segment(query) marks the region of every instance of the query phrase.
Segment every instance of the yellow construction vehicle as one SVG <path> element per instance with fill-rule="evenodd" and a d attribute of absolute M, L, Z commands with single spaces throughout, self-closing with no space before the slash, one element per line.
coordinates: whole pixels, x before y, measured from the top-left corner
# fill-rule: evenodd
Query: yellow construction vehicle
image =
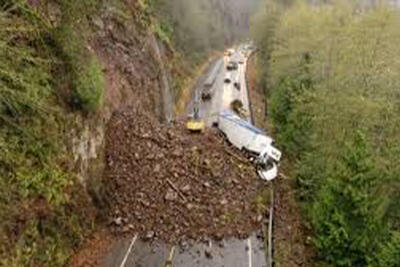
<path fill-rule="evenodd" d="M 189 131 L 194 132 L 201 132 L 204 130 L 205 126 L 205 125 L 204 121 L 200 118 L 199 113 L 199 102 L 197 101 L 195 101 L 193 109 L 193 115 L 186 124 L 186 127 Z"/>

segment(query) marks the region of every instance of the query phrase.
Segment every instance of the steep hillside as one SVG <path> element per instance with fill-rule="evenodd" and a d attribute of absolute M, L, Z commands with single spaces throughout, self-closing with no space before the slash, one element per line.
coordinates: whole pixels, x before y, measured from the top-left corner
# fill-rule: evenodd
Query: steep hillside
<path fill-rule="evenodd" d="M 265 76 L 262 81 L 268 101 L 268 111 L 276 133 L 277 143 L 281 145 L 287 156 L 288 168 L 287 173 L 293 185 L 292 190 L 301 204 L 303 217 L 314 236 L 300 241 L 314 244 L 321 266 L 399 266 L 400 259 L 399 238 L 400 233 L 399 220 L 399 142 L 398 134 L 400 129 L 398 95 L 400 68 L 398 57 L 400 35 L 398 30 L 400 26 L 399 10 L 387 1 L 330 1 L 316 5 L 317 1 L 312 1 L 313 6 L 305 2 L 289 1 L 283 6 L 281 1 L 268 0 L 264 10 L 256 20 L 255 34 L 260 50 L 258 54 L 259 66 Z M 294 255 L 280 255 L 285 258 L 299 258 Z M 303 266 L 291 264 L 287 266 Z"/>
<path fill-rule="evenodd" d="M 68 0 L 41 1 L 37 0 L 0 1 L 0 151 L 2 155 L 0 164 L 0 266 L 61 266 L 67 264 L 70 255 L 87 233 L 93 230 L 100 215 L 96 208 L 103 205 L 102 188 L 100 182 L 103 165 L 104 134 L 107 122 L 113 112 L 133 104 L 142 108 L 159 120 L 169 120 L 173 117 L 174 90 L 182 77 L 190 73 L 163 33 L 147 2 L 132 0 L 127 1 L 117 0 L 110 1 L 92 0 L 88 1 Z"/>
<path fill-rule="evenodd" d="M 174 116 L 174 106 L 181 102 L 182 94 L 197 68 L 213 51 L 224 48 L 247 34 L 248 20 L 253 1 L 213 0 L 204 1 L 128 0 L 1 0 L 0 5 L 0 154 L 0 266 L 62 266 L 68 263 L 71 255 L 81 243 L 85 236 L 96 229 L 97 222 L 103 218 L 100 212 L 104 206 L 104 189 L 101 181 L 104 165 L 104 140 L 108 122 L 114 112 L 134 106 L 160 122 L 172 120 Z"/>

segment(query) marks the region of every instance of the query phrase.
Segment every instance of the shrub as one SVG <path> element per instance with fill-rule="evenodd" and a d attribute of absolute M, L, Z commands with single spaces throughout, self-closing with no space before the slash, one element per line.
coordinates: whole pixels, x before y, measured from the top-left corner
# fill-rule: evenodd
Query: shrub
<path fill-rule="evenodd" d="M 100 65 L 96 57 L 92 53 L 88 60 L 87 65 L 83 66 L 79 66 L 77 72 L 74 73 L 75 78 L 72 82 L 73 92 L 73 103 L 78 106 L 88 111 L 96 111 L 101 105 L 103 96 L 104 84 L 104 79 L 102 70 Z"/>
<path fill-rule="evenodd" d="M 311 96 L 305 92 L 311 90 L 310 85 L 303 79 L 287 77 L 278 83 L 277 87 L 272 90 L 272 92 L 269 107 L 269 112 L 273 121 L 277 136 L 277 141 L 281 143 L 286 153 L 289 153 L 295 155 L 307 149 L 308 144 L 307 143 L 311 121 L 310 114 L 303 108 L 303 104 L 305 104 Z"/>
<path fill-rule="evenodd" d="M 96 111 L 101 107 L 104 88 L 104 79 L 101 66 L 94 52 L 88 50 L 85 38 L 81 32 L 86 32 L 84 20 L 87 12 L 94 12 L 99 1 L 95 0 L 84 2 L 86 3 L 72 0 L 64 1 L 61 7 L 63 14 L 61 25 L 54 31 L 54 35 L 58 48 L 59 55 L 66 65 L 66 70 L 70 77 L 72 90 L 71 99 L 72 105 L 85 111 L 92 112 Z"/>
<path fill-rule="evenodd" d="M 383 267 L 395 267 L 399 265 L 400 261 L 400 232 L 394 232 L 392 235 L 390 242 L 384 244 L 377 257 L 377 262 L 373 264 L 371 264 L 372 266 Z"/>

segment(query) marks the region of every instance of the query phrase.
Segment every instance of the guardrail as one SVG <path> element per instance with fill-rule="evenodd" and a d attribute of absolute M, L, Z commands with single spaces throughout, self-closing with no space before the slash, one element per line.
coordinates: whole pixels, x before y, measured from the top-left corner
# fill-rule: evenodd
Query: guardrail
<path fill-rule="evenodd" d="M 273 251 L 274 253 L 273 244 L 273 222 L 274 212 L 275 192 L 273 184 L 271 184 L 270 200 L 269 215 L 268 227 L 267 238 L 267 246 L 268 244 L 267 253 L 267 265 L 268 267 L 272 267 L 273 265 Z M 249 105 L 250 119 L 252 124 L 255 125 L 254 115 L 253 110 L 253 108 L 250 96 L 250 85 L 248 77 L 248 68 L 249 64 L 246 64 L 246 72 L 245 77 L 248 97 L 249 101 Z M 253 50 L 249 56 L 247 60 L 248 63 L 252 57 L 257 53 L 257 50 Z"/>

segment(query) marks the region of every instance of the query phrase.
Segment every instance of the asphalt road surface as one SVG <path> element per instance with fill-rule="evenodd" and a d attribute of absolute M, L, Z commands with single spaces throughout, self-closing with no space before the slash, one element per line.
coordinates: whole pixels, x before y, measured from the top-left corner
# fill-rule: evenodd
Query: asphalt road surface
<path fill-rule="evenodd" d="M 211 241 L 204 243 L 198 243 L 186 248 L 177 247 L 160 243 L 150 243 L 144 242 L 135 236 L 131 239 L 124 240 L 115 245 L 104 261 L 103 266 L 128 267 L 262 267 L 267 266 L 265 254 L 262 240 L 254 234 L 246 240 L 230 239 L 217 242 Z"/>
<path fill-rule="evenodd" d="M 195 90 L 194 98 L 192 102 L 188 107 L 188 115 L 193 113 L 194 102 L 198 102 L 199 106 L 199 115 L 205 121 L 206 125 L 210 127 L 213 123 L 217 121 L 217 117 L 220 112 L 227 109 L 230 109 L 231 103 L 235 100 L 239 100 L 243 103 L 243 107 L 246 114 L 250 114 L 249 109 L 249 102 L 246 81 L 247 57 L 244 56 L 241 51 L 235 49 L 235 53 L 230 56 L 224 56 L 212 63 L 204 75 L 199 77 Z M 208 100 L 201 100 L 201 93 L 204 89 L 204 83 L 213 73 L 214 66 L 221 66 L 216 73 L 217 76 L 211 90 L 212 99 Z M 243 62 L 243 64 L 239 64 L 237 70 L 228 71 L 226 68 L 227 64 L 233 59 L 238 60 Z M 241 87 L 239 90 L 234 87 L 234 82 L 239 82 Z M 225 78 L 230 78 L 231 83 L 224 83 Z M 248 116 L 248 120 L 250 121 L 250 116 Z M 224 64 L 220 64 L 222 60 Z"/>

